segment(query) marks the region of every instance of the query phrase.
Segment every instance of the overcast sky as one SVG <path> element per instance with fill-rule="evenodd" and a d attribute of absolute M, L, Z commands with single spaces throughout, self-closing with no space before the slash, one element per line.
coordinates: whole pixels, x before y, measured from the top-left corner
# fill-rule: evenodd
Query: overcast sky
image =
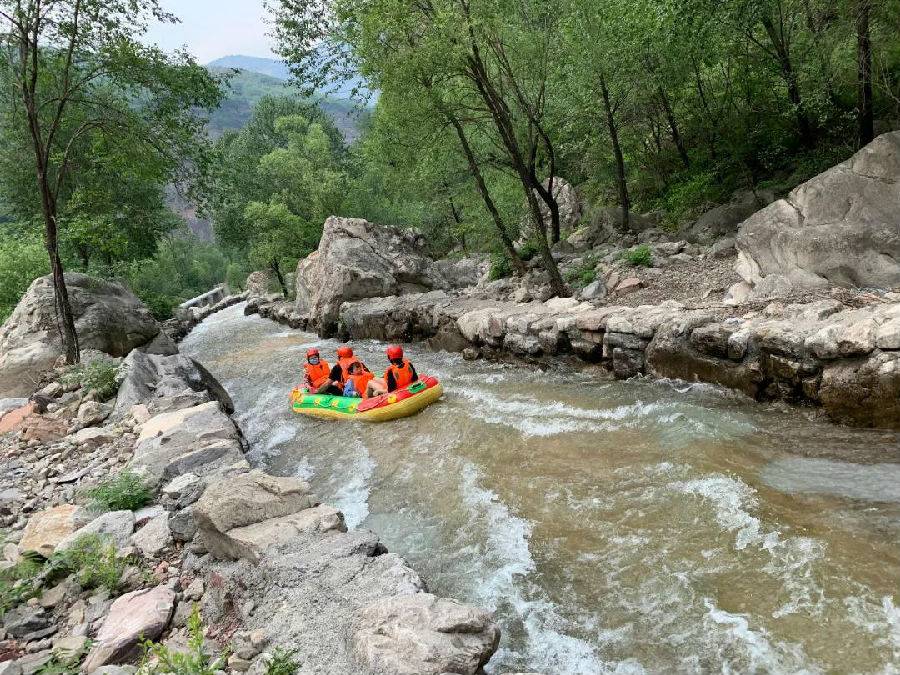
<path fill-rule="evenodd" d="M 147 40 L 167 50 L 172 50 L 186 45 L 202 64 L 220 57 L 235 54 L 264 57 L 272 57 L 271 43 L 266 34 L 269 30 L 263 20 L 263 0 L 162 0 L 162 5 L 181 19 L 181 23 L 174 25 L 158 25 L 151 27 Z"/>

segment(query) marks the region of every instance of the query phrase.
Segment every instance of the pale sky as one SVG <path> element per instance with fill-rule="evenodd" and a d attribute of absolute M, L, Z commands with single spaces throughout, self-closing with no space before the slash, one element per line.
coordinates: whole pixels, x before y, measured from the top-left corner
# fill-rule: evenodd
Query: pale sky
<path fill-rule="evenodd" d="M 152 26 L 145 41 L 157 44 L 167 51 L 185 46 L 204 64 L 219 57 L 237 54 L 262 57 L 272 57 L 271 41 L 266 34 L 270 31 L 264 21 L 263 0 L 162 0 L 161 5 L 181 19 L 181 24 L 169 24 Z"/>

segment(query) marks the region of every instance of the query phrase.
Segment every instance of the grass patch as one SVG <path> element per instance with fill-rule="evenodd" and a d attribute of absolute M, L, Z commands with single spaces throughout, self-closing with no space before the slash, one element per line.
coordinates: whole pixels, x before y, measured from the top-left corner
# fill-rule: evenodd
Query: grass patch
<path fill-rule="evenodd" d="M 266 675 L 293 675 L 299 668 L 301 664 L 295 659 L 296 650 L 286 650 L 279 647 L 274 650 L 267 664 Z"/>
<path fill-rule="evenodd" d="M 8 569 L 0 570 L 0 620 L 4 617 L 7 612 L 17 606 L 38 595 L 40 588 L 34 582 L 42 570 L 43 564 L 29 558 L 22 558 L 16 565 Z"/>
<path fill-rule="evenodd" d="M 88 393 L 93 393 L 102 401 L 108 400 L 117 394 L 119 386 L 118 373 L 118 368 L 115 364 L 101 360 L 97 360 L 85 365 L 79 364 L 68 369 L 61 379 L 65 385 L 78 384 Z"/>
<path fill-rule="evenodd" d="M 594 256 L 590 255 L 585 257 L 580 265 L 567 271 L 565 275 L 566 282 L 570 285 L 579 288 L 583 288 L 594 282 L 597 276 L 596 269 L 597 261 Z"/>
<path fill-rule="evenodd" d="M 633 267 L 651 267 L 653 263 L 653 258 L 651 249 L 647 244 L 643 244 L 632 249 L 627 250 L 623 253 L 622 258 L 625 262 Z"/>
<path fill-rule="evenodd" d="M 505 253 L 500 252 L 496 252 L 491 255 L 489 278 L 492 281 L 510 277 L 513 271 L 512 265 Z"/>
<path fill-rule="evenodd" d="M 73 545 L 65 551 L 55 552 L 51 557 L 48 564 L 59 574 L 73 574 L 82 588 L 89 589 L 104 587 L 112 593 L 120 587 L 126 561 L 118 557 L 116 547 L 109 539 L 96 534 L 88 534 L 77 538 Z"/>
<path fill-rule="evenodd" d="M 141 476 L 133 472 L 126 470 L 111 478 L 105 480 L 95 487 L 84 492 L 84 494 L 91 499 L 91 508 L 96 511 L 103 512 L 125 510 L 133 511 L 138 510 L 152 501 L 153 495 Z"/>
<path fill-rule="evenodd" d="M 205 650 L 204 631 L 198 605 L 195 604 L 187 622 L 189 638 L 187 651 L 178 651 L 170 649 L 163 644 L 147 640 L 142 643 L 144 652 L 138 671 L 139 675 L 213 675 L 220 670 L 226 670 L 226 663 L 229 654 L 227 650 L 215 658 Z"/>

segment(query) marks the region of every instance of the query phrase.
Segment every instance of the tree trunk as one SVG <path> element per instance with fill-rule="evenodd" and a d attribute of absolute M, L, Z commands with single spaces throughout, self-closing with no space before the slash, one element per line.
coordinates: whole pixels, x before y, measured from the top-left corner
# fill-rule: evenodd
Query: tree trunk
<path fill-rule="evenodd" d="M 685 168 L 690 168 L 690 160 L 672 108 L 664 89 L 660 85 L 658 92 L 665 116 L 671 132 L 672 139 L 675 144 L 682 162 Z"/>
<path fill-rule="evenodd" d="M 280 286 L 282 290 L 283 297 L 286 301 L 289 297 L 289 294 L 284 277 L 280 269 L 280 265 L 277 259 L 272 259 L 270 263 L 270 267 L 275 274 Z"/>
<path fill-rule="evenodd" d="M 789 99 L 793 107 L 801 142 L 806 147 L 813 147 L 815 136 L 812 125 L 806 113 L 799 87 L 796 71 L 793 67 L 788 47 L 776 29 L 770 17 L 764 16 L 761 21 L 777 55 L 778 62 L 787 88 Z"/>
<path fill-rule="evenodd" d="M 487 209 L 490 214 L 502 246 L 517 275 L 521 276 L 525 274 L 526 270 L 525 266 L 515 249 L 514 245 L 507 231 L 502 218 L 491 196 L 480 168 L 460 122 L 454 115 L 445 111 L 444 115 L 454 128 L 468 164 L 472 176 L 476 183 L 478 190 Z"/>
<path fill-rule="evenodd" d="M 874 121 L 872 75 L 872 55 L 870 33 L 871 0 L 859 0 L 857 7 L 856 19 L 857 39 L 857 103 L 858 137 L 859 146 L 866 145 L 874 139 Z"/>
<path fill-rule="evenodd" d="M 618 130 L 610 100 L 609 92 L 605 79 L 601 74 L 600 79 L 601 96 L 603 100 L 607 125 L 612 144 L 616 170 L 616 180 L 619 197 L 619 201 L 622 212 L 622 220 L 624 228 L 628 229 L 630 221 L 630 198 L 627 185 L 624 160 L 619 138 Z"/>
<path fill-rule="evenodd" d="M 63 344 L 67 364 L 72 365 L 80 362 L 80 350 L 72 311 L 64 276 L 64 270 L 58 248 L 58 236 L 55 217 L 45 211 L 45 243 L 49 258 L 54 286 L 54 292 L 58 327 Z"/>

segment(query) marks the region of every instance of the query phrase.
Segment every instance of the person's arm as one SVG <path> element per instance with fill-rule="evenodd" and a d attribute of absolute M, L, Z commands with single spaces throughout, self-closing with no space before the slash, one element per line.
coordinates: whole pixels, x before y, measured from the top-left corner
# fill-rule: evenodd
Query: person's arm
<path fill-rule="evenodd" d="M 387 386 L 387 391 L 390 393 L 396 390 L 397 386 L 396 385 L 396 381 L 393 374 L 393 371 L 389 370 L 386 374 L 385 378 Z"/>
<path fill-rule="evenodd" d="M 410 368 L 412 377 L 412 381 L 415 382 L 419 380 L 415 367 L 411 364 L 410 363 Z"/>

